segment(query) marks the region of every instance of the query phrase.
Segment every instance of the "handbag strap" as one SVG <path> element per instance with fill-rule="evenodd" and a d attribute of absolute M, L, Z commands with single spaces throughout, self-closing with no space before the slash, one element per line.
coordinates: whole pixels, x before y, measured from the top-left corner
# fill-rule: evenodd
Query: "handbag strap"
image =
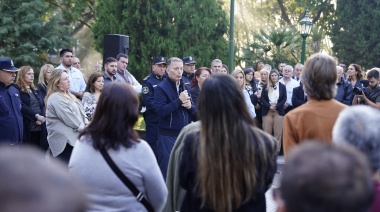
<path fill-rule="evenodd" d="M 111 158 L 108 153 L 105 149 L 101 149 L 100 151 L 105 160 L 110 167 L 113 171 L 118 177 L 129 189 L 134 195 L 139 202 L 142 203 L 149 212 L 154 212 L 153 208 L 149 202 L 148 202 L 143 193 L 139 191 L 136 187 L 123 173 L 117 166 Z"/>

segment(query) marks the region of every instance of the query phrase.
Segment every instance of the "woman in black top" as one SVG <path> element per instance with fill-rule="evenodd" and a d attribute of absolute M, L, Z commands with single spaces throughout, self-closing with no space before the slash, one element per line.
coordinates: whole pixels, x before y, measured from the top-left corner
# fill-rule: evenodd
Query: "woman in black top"
<path fill-rule="evenodd" d="M 40 147 L 44 150 L 46 150 L 48 146 L 47 141 L 47 135 L 45 119 L 44 100 L 42 95 L 40 91 L 35 87 L 34 82 L 34 70 L 29 66 L 22 66 L 19 71 L 16 82 L 17 87 L 20 91 L 20 95 L 22 107 L 21 111 L 23 118 L 23 126 L 24 130 L 23 139 L 23 143 L 28 143 Z"/>
<path fill-rule="evenodd" d="M 276 142 L 273 137 L 255 127 L 248 111 L 247 106 L 240 88 L 232 77 L 228 75 L 215 74 L 205 80 L 198 101 L 198 109 L 201 125 L 200 129 L 190 133 L 185 137 L 182 158 L 179 169 L 181 185 L 187 192 L 180 212 L 195 211 L 216 211 L 220 212 L 241 211 L 266 211 L 265 193 L 272 181 L 276 170 Z"/>

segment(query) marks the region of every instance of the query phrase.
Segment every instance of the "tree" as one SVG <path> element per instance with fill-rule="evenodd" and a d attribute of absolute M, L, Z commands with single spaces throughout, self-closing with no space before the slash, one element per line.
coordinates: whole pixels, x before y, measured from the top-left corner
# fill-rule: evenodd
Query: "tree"
<path fill-rule="evenodd" d="M 94 34 L 96 49 L 102 53 L 104 34 L 122 34 L 129 35 L 130 39 L 129 64 L 128 69 L 134 74 L 136 78 L 141 80 L 144 76 L 148 75 L 153 58 L 159 55 L 170 57 L 176 56 L 181 58 L 185 56 L 191 55 L 195 57 L 197 62 L 197 66 L 209 66 L 213 59 L 217 58 L 227 61 L 227 43 L 226 39 L 227 25 L 227 18 L 220 5 L 221 3 L 214 0 L 192 1 L 194 0 L 163 0 L 161 1 L 149 0 L 144 1 L 140 0 L 100 0 L 95 8 L 96 16 L 95 22 L 92 26 L 92 30 Z"/>
<path fill-rule="evenodd" d="M 331 34 L 331 40 L 333 43 L 333 50 L 338 58 L 348 63 L 357 63 L 367 68 L 371 68 L 380 65 L 380 42 L 379 44 L 380 37 L 378 30 L 380 27 L 380 11 L 376 10 L 380 7 L 380 2 L 369 0 L 337 0 L 337 16 L 333 23 Z"/>
<path fill-rule="evenodd" d="M 292 29 L 274 29 L 267 31 L 261 29 L 259 33 L 254 33 L 255 42 L 251 43 L 247 48 L 243 48 L 243 55 L 242 60 L 246 62 L 246 66 L 252 65 L 255 60 L 259 59 L 274 66 L 281 62 L 285 62 L 288 64 L 294 64 L 298 62 L 298 54 L 300 54 L 300 49 L 301 39 L 298 32 Z"/>
<path fill-rule="evenodd" d="M 56 55 L 58 49 L 64 46 L 70 46 L 71 40 L 68 35 L 68 29 L 59 23 L 60 17 L 51 10 L 50 11 L 44 1 L 40 0 L 31 0 L 27 1 L 23 0 L 15 0 L 11 1 L 3 1 L 0 5 L 0 13 L 2 17 L 0 28 L 0 53 L 1 57 L 11 57 L 17 66 L 29 65 L 38 70 L 41 65 L 48 61 L 48 55 Z"/>

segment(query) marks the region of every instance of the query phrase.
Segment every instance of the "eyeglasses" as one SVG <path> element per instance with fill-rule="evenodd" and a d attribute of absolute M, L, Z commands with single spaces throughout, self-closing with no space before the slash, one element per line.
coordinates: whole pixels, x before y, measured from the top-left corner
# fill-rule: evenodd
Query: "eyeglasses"
<path fill-rule="evenodd" d="M 74 63 L 73 64 L 73 65 L 80 64 L 80 62 L 76 62 Z"/>

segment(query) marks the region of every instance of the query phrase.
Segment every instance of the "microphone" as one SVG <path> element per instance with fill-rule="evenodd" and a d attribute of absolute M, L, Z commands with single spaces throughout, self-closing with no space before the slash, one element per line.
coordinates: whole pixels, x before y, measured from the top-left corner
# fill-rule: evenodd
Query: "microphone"
<path fill-rule="evenodd" d="M 181 90 L 182 88 L 182 91 L 185 91 L 186 90 L 184 80 L 182 79 L 180 79 L 180 83 L 179 86 Z"/>

